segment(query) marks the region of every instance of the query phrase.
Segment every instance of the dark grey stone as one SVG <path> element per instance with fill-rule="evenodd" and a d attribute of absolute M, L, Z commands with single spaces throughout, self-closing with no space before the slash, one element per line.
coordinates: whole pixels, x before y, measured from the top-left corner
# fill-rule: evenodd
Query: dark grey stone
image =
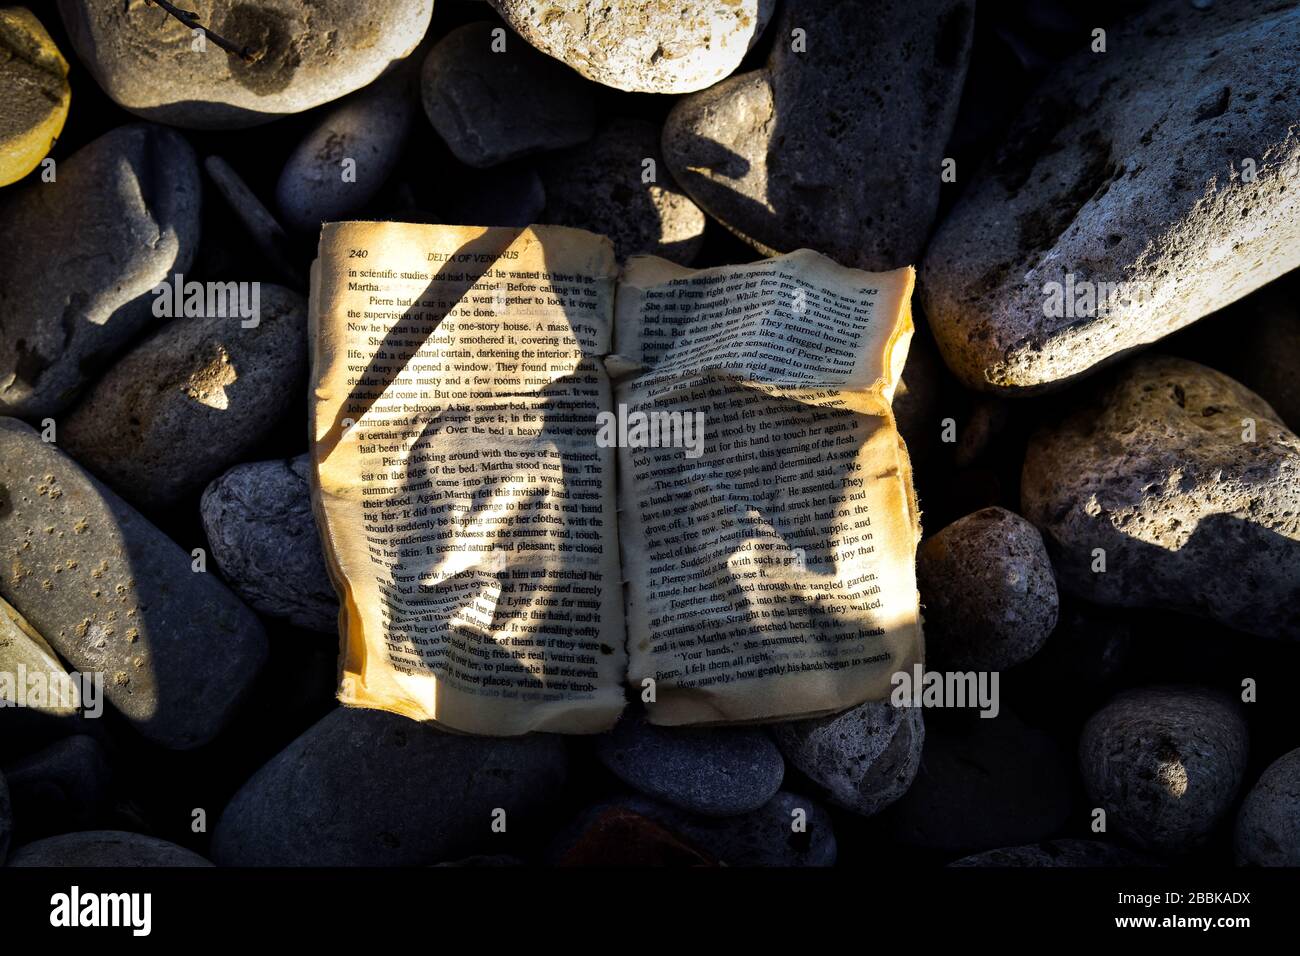
<path fill-rule="evenodd" d="M 126 831 L 99 830 L 70 833 L 41 840 L 16 848 L 7 865 L 14 867 L 206 867 L 213 865 L 208 860 L 190 850 L 164 840 Z"/>
<path fill-rule="evenodd" d="M 109 799 L 110 770 L 106 754 L 96 738 L 83 734 L 77 734 L 55 742 L 36 752 L 5 766 L 4 772 L 9 784 L 19 840 L 27 842 L 50 835 L 69 831 L 90 829 L 97 825 Z"/>
<path fill-rule="evenodd" d="M 208 742 L 223 728 L 248 691 L 267 655 L 266 636 L 258 619 L 213 574 L 193 572 L 191 557 L 137 512 L 26 424 L 15 419 L 0 418 L 0 567 L 1 593 L 71 666 L 83 674 L 102 673 L 106 698 L 139 732 L 162 746 L 183 750 Z"/>
<path fill-rule="evenodd" d="M 36 418 L 56 414 L 70 403 L 89 375 L 154 321 L 152 287 L 188 269 L 199 241 L 201 189 L 195 152 L 178 132 L 153 125 L 131 124 L 104 134 L 59 164 L 54 183 L 33 181 L 20 188 L 0 212 L 0 233 L 19 238 L 0 265 L 0 413 Z"/>
<path fill-rule="evenodd" d="M 504 51 L 494 52 L 492 32 L 498 25 L 479 21 L 452 30 L 432 48 L 425 59 L 420 78 L 424 110 L 434 128 L 461 162 L 473 167 L 487 167 L 541 151 L 571 146 L 589 139 L 594 131 L 595 111 L 591 88 L 577 74 L 514 37 L 507 39 Z"/>
<path fill-rule="evenodd" d="M 340 708 L 327 715 L 256 773 L 232 798 L 214 829 L 212 857 L 222 865 L 261 866 L 343 866 L 428 865 L 491 849 L 507 850 L 514 839 L 532 835 L 539 812 L 558 795 L 567 774 L 567 760 L 562 738 L 543 733 L 507 739 L 448 734 L 401 716 L 375 710 Z M 493 832 L 495 810 L 505 810 L 506 833 Z"/>
<path fill-rule="evenodd" d="M 238 465 L 211 483 L 201 497 L 200 511 L 214 560 L 230 587 L 257 612 L 287 619 L 298 626 L 328 633 L 337 633 L 339 604 L 328 574 L 310 498 L 310 460 L 306 454 L 293 459 Z"/>
<path fill-rule="evenodd" d="M 239 316 L 179 317 L 120 359 L 72 411 L 59 431 L 59 440 L 72 456 L 139 508 L 156 509 L 170 506 L 195 493 L 226 468 L 248 455 L 291 409 L 305 386 L 307 363 L 307 302 L 299 293 L 266 282 L 260 286 L 260 308 L 255 327 L 247 327 Z"/>
<path fill-rule="evenodd" d="M 1239 865 L 1300 867 L 1300 747 L 1275 760 L 1262 774 L 1243 802 L 1237 818 L 1235 837 L 1236 860 Z"/>
<path fill-rule="evenodd" d="M 963 517 L 926 539 L 917 552 L 917 574 L 923 609 L 928 655 L 938 669 L 987 671 L 1003 670 L 1029 659 L 1043 646 L 1057 623 L 1059 599 L 1051 562 L 1038 530 L 1025 519 L 1001 507 L 988 507 Z"/>
<path fill-rule="evenodd" d="M 874 815 L 900 798 L 910 787 L 919 767 L 925 734 L 920 707 L 897 708 L 888 702 L 867 702 L 836 715 L 771 725 L 771 732 L 782 753 L 798 769 L 825 790 L 831 803 L 865 816 Z"/>
<path fill-rule="evenodd" d="M 1122 692 L 1087 721 L 1079 743 L 1079 762 L 1089 800 L 1106 811 L 1107 832 L 1119 833 L 1139 847 L 1160 852 L 1183 852 L 1202 846 L 1228 812 L 1241 786 L 1249 745 L 1246 723 L 1234 703 L 1225 696 L 1198 687 L 1145 687 Z"/>
<path fill-rule="evenodd" d="M 739 816 L 722 818 L 693 814 L 651 799 L 637 796 L 618 799 L 616 803 L 659 823 L 724 865 L 747 867 L 822 867 L 834 865 L 837 854 L 837 845 L 830 815 L 817 801 L 788 791 L 780 791 L 759 809 Z"/>
<path fill-rule="evenodd" d="M 732 77 L 676 103 L 663 130 L 663 152 L 676 180 L 703 209 L 767 255 L 811 247 L 846 265 L 879 270 L 909 265 L 920 257 L 938 207 L 944 149 L 955 119 L 969 57 L 974 19 L 973 0 L 928 0 L 910 4 L 846 3 L 835 0 L 807 0 L 784 4 L 775 26 L 775 41 L 766 68 Z M 804 31 L 805 51 L 796 51 L 794 30 Z"/>
<path fill-rule="evenodd" d="M 784 774 L 784 761 L 773 742 L 760 728 L 744 727 L 691 728 L 661 727 L 647 723 L 639 716 L 625 716 L 612 731 L 596 738 L 595 751 L 602 763 L 632 788 L 686 810 L 710 816 L 731 816 L 752 811 L 764 805 L 779 790 Z"/>

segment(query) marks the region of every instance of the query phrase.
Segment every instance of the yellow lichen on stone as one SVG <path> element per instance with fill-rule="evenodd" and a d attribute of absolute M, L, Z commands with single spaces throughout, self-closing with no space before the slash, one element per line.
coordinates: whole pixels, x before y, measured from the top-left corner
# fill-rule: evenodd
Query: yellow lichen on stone
<path fill-rule="evenodd" d="M 47 154 L 62 130 L 68 113 L 71 93 L 67 78 L 68 64 L 39 20 L 24 7 L 0 8 L 0 131 L 0 186 L 11 184 L 30 173 Z"/>

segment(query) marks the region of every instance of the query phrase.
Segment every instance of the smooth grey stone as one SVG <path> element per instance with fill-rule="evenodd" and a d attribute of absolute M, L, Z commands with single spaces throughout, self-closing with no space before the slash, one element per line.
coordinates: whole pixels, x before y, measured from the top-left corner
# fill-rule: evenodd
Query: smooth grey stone
<path fill-rule="evenodd" d="M 825 867 L 835 865 L 837 844 L 830 815 L 817 801 L 788 791 L 780 791 L 758 810 L 738 816 L 722 818 L 697 815 L 645 797 L 634 796 L 618 799 L 616 803 L 657 822 L 722 864 L 745 867 Z"/>
<path fill-rule="evenodd" d="M 957 727 L 938 727 L 932 720 L 927 727 L 921 767 L 909 791 L 882 816 L 898 843 L 949 852 L 972 852 L 1047 839 L 1066 824 L 1074 802 L 1068 757 L 1050 736 L 1021 722 L 1005 705 L 995 718 L 972 717 L 967 724 Z"/>
<path fill-rule="evenodd" d="M 1300 747 L 1282 756 L 1267 768 L 1245 798 L 1238 814 L 1235 833 L 1236 860 L 1239 865 L 1300 867 Z"/>
<path fill-rule="evenodd" d="M 292 230 L 317 231 L 322 222 L 346 219 L 372 199 L 396 168 L 409 130 L 414 109 L 405 70 L 381 80 L 332 107 L 291 154 L 280 175 L 276 189 L 276 202 L 285 222 Z M 343 162 L 349 159 L 355 163 L 352 181 L 345 181 Z"/>
<path fill-rule="evenodd" d="M 56 414 L 69 404 L 88 377 L 154 320 L 152 288 L 189 268 L 199 239 L 201 189 L 195 152 L 179 133 L 157 126 L 133 123 L 104 134 L 59 164 L 55 182 L 34 181 L 21 187 L 0 210 L 0 233 L 22 238 L 0 262 L 0 414 L 39 418 Z"/>
<path fill-rule="evenodd" d="M 887 701 L 865 703 L 838 714 L 825 717 L 774 724 L 770 729 L 777 744 L 789 762 L 824 789 L 831 803 L 865 816 L 874 815 L 900 798 L 911 785 L 919 768 L 925 733 L 920 707 L 897 708 Z"/>
<path fill-rule="evenodd" d="M 4 767 L 18 828 L 18 839 L 24 842 L 72 830 L 85 830 L 97 825 L 108 802 L 110 770 L 106 755 L 96 739 L 83 733 L 67 737 Z"/>
<path fill-rule="evenodd" d="M 732 73 L 761 34 L 775 7 L 775 0 L 704 0 L 685 8 L 663 3 L 567 3 L 556 0 L 490 0 L 493 7 L 518 34 L 538 49 L 558 59 L 593 81 L 625 91 L 657 93 L 688 93 L 708 87 Z"/>
<path fill-rule="evenodd" d="M 1163 852 L 1184 852 L 1203 845 L 1230 809 L 1240 787 L 1247 760 L 1248 732 L 1238 708 L 1225 696 L 1199 687 L 1144 687 L 1122 692 L 1087 721 L 1079 742 L 1079 763 L 1087 793 L 1094 806 L 1105 809 L 1108 832 L 1117 832 L 1141 848 Z"/>
<path fill-rule="evenodd" d="M 1021 517 L 1001 507 L 987 507 L 959 519 L 925 540 L 917 552 L 917 572 L 929 655 L 938 668 L 952 670 L 999 671 L 1028 660 L 1043 646 L 1057 623 L 1059 599 L 1051 562 L 1038 529 Z"/>
<path fill-rule="evenodd" d="M 835 0 L 807 0 L 782 5 L 770 58 L 763 69 L 735 76 L 676 103 L 663 128 L 663 152 L 677 182 L 705 211 L 767 255 L 811 247 L 846 265 L 878 271 L 915 263 L 923 249 L 938 207 L 944 149 L 956 116 L 973 36 L 974 0 L 927 0 L 910 4 L 846 3 Z M 805 51 L 797 52 L 795 30 L 804 31 Z"/>
<path fill-rule="evenodd" d="M 7 865 L 14 867 L 208 867 L 212 865 L 208 860 L 188 849 L 161 839 L 127 831 L 100 830 L 69 833 L 40 840 L 15 849 Z"/>
<path fill-rule="evenodd" d="M 501 739 L 449 734 L 401 716 L 377 710 L 338 708 L 309 729 L 246 782 L 225 808 L 213 834 L 212 857 L 222 865 L 261 866 L 377 866 L 428 865 L 507 844 L 530 833 L 540 812 L 559 795 L 568 769 L 563 739 L 547 733 Z M 494 810 L 505 810 L 506 833 L 493 833 Z"/>
<path fill-rule="evenodd" d="M 1 593 L 71 666 L 83 674 L 102 673 L 106 698 L 138 732 L 166 748 L 188 749 L 210 741 L 222 729 L 249 690 L 268 653 L 261 622 L 213 574 L 193 572 L 191 556 L 29 426 L 15 419 L 0 418 L 0 568 Z"/>
<path fill-rule="evenodd" d="M 611 238 L 620 261 L 638 253 L 660 256 L 685 265 L 694 261 L 704 241 L 705 213 L 677 186 L 660 153 L 658 128 L 652 123 L 637 119 L 618 119 L 605 123 L 591 142 L 547 157 L 540 164 L 546 197 L 545 222 L 587 229 Z M 653 180 L 646 183 L 647 160 L 653 163 Z"/>
<path fill-rule="evenodd" d="M 434 0 L 314 0 L 310 4 L 295 0 L 221 1 L 200 6 L 201 24 L 231 43 L 248 48 L 255 61 L 246 63 L 208 39 L 205 52 L 194 51 L 192 30 L 151 5 L 110 0 L 59 0 L 59 10 L 77 55 L 104 91 L 121 107 L 139 115 L 172 125 L 206 129 L 233 129 L 257 125 L 329 102 L 364 86 L 416 48 L 428 28 Z"/>
<path fill-rule="evenodd" d="M 655 726 L 636 715 L 622 718 L 613 730 L 595 739 L 595 753 L 605 766 L 628 785 L 645 794 L 690 811 L 711 816 L 732 816 L 756 810 L 770 800 L 780 787 L 784 773 L 784 760 L 770 738 L 758 727 L 689 728 Z"/>
<path fill-rule="evenodd" d="M 997 868 L 1016 867 L 1053 868 L 1080 867 L 1151 867 L 1161 865 L 1149 858 L 1126 848 L 1093 840 L 1075 839 L 1060 839 L 1029 845 L 991 850 L 965 857 L 948 864 L 953 867 L 993 867 Z"/>
<path fill-rule="evenodd" d="M 1210 618 L 1235 629 L 1267 637 L 1300 637 L 1300 441 L 1264 401 L 1225 375 L 1184 359 L 1144 356 L 1074 404 L 1074 414 L 1039 431 L 1029 443 L 1021 481 L 1022 512 L 1043 532 L 1060 587 L 1097 604 L 1125 607 L 1160 607 Z"/>
<path fill-rule="evenodd" d="M 195 493 L 225 469 L 249 455 L 292 407 L 307 383 L 307 302 L 301 295 L 283 287 L 262 282 L 256 326 L 245 328 L 241 316 L 178 317 L 120 359 L 67 416 L 58 433 L 60 443 L 71 455 L 135 505 L 147 509 L 166 508 Z"/>
<path fill-rule="evenodd" d="M 576 74 L 515 38 L 508 38 L 504 51 L 493 51 L 493 31 L 501 27 L 489 22 L 476 22 L 452 30 L 430 50 L 423 64 L 420 79 L 422 101 L 427 118 L 458 160 L 472 167 L 484 168 L 541 151 L 557 149 L 586 141 L 594 132 L 595 110 L 591 88 Z"/>
<path fill-rule="evenodd" d="M 1136 347 L 1154 342 L 1300 265 L 1300 219 L 1295 210 L 1294 187 L 1300 156 L 1292 78 L 1300 71 L 1300 8 L 1268 0 L 1246 0 L 1191 14 L 1182 0 L 1157 0 L 1132 19 L 1107 31 L 1105 54 L 1082 49 L 1045 78 L 1007 135 L 1004 145 L 973 177 L 929 244 L 918 283 L 921 302 L 949 367 L 971 388 L 1020 394 L 1054 387 Z M 1088 299 L 1098 283 L 1110 283 L 1100 308 Z"/>
<path fill-rule="evenodd" d="M 236 466 L 211 483 L 201 496 L 200 512 L 214 560 L 231 589 L 259 613 L 286 619 L 298 626 L 328 633 L 337 633 L 339 604 L 328 574 L 310 498 L 310 459 L 306 454 L 290 460 L 259 462 Z"/>

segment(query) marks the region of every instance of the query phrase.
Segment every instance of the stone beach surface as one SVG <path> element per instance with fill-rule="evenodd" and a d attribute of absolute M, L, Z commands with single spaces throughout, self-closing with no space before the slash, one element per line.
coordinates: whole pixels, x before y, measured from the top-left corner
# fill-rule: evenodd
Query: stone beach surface
<path fill-rule="evenodd" d="M 705 0 L 699 4 L 417 0 L 217 0 L 195 3 L 205 36 L 144 0 L 65 0 L 0 9 L 0 231 L 11 240 L 0 262 L 0 866 L 830 867 L 924 879 L 923 868 L 1300 867 L 1300 712 L 1288 687 L 1300 653 L 1300 8 L 1271 0 L 883 4 L 803 0 Z M 337 702 L 338 606 L 313 509 L 308 423 L 308 281 L 321 222 L 349 219 L 582 227 L 610 237 L 620 262 L 644 253 L 705 269 L 807 247 L 862 270 L 917 266 L 913 342 L 892 409 L 912 462 L 924 527 L 916 561 L 929 673 L 947 681 L 942 701 L 873 700 L 835 715 L 749 726 L 667 727 L 647 723 L 636 690 L 614 730 L 589 736 L 476 737 Z M 155 289 L 183 280 L 257 296 L 257 316 L 176 313 Z M 53 698 L 9 706 L 34 683 L 67 686 L 87 678 L 102 714 Z"/>

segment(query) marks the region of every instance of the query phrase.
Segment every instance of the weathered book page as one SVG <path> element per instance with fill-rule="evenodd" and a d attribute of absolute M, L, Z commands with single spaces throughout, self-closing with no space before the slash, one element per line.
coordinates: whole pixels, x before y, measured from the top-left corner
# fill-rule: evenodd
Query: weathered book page
<path fill-rule="evenodd" d="M 757 720 L 832 712 L 889 695 L 891 674 L 920 660 L 923 649 L 914 566 L 919 524 L 907 455 L 889 406 L 911 340 L 911 268 L 877 275 L 844 268 L 814 252 L 803 250 L 750 265 L 692 271 L 652 257 L 630 259 L 618 292 L 612 369 L 623 438 L 619 459 L 621 541 L 627 593 L 629 679 L 636 688 L 653 679 L 654 702 L 646 707 L 649 720 L 662 724 Z M 678 428 L 689 440 L 670 441 Z"/>
<path fill-rule="evenodd" d="M 539 730 L 587 734 L 612 726 L 622 708 L 626 659 L 616 520 L 614 450 L 595 443 L 596 414 L 611 407 L 610 383 L 599 358 L 609 352 L 616 264 L 608 239 L 555 226 L 515 229 L 356 222 L 324 226 L 312 286 L 314 496 L 332 576 L 341 595 L 341 700 L 354 705 L 388 709 L 466 732 L 507 735 Z"/>

